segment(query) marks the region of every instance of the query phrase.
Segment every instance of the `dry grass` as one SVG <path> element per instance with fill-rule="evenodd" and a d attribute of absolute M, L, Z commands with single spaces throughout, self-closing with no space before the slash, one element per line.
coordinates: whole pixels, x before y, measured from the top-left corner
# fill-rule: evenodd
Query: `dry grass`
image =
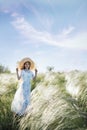
<path fill-rule="evenodd" d="M 82 72 L 72 71 L 73 72 L 65 73 L 58 73 L 50 72 L 45 75 L 45 74 L 38 75 L 38 76 L 37 80 L 33 83 L 32 84 L 31 100 L 31 104 L 28 108 L 28 112 L 25 116 L 21 117 L 15 116 L 17 117 L 13 117 L 13 114 L 10 109 L 11 103 L 14 95 L 17 88 L 18 83 L 15 75 L 8 74 L 6 75 L 4 74 L 0 75 L 0 130 L 19 130 L 17 129 L 24 130 L 87 130 L 87 74 L 86 72 Z M 70 87 L 72 91 L 68 91 L 70 90 Z"/>

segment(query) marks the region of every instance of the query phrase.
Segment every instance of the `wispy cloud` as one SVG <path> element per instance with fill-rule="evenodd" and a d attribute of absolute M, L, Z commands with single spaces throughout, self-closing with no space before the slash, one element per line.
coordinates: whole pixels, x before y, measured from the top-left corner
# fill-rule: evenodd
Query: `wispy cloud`
<path fill-rule="evenodd" d="M 71 32 L 76 28 L 72 26 L 68 26 L 70 27 L 64 29 L 62 33 L 64 35 L 66 35 L 64 36 L 71 34 L 69 33 L 73 33 Z"/>
<path fill-rule="evenodd" d="M 11 14 L 12 17 L 16 17 L 20 15 L 16 12 L 15 12 Z"/>
<path fill-rule="evenodd" d="M 50 16 L 46 14 L 48 13 L 42 15 L 43 11 L 43 7 L 41 4 L 42 8 L 41 10 L 40 6 L 38 9 L 34 3 L 33 5 L 31 1 L 28 1 L 28 3 L 22 0 L 21 1 L 22 5 L 30 12 L 31 12 L 34 17 L 38 20 L 41 26 L 45 29 L 49 29 L 53 23 L 53 22 L 52 18 L 48 17 Z M 45 23 L 44 21 L 45 19 Z M 46 2 L 46 1 L 45 0 L 45 2 Z M 45 13 L 45 10 L 44 11 Z"/>
<path fill-rule="evenodd" d="M 44 43 L 55 46 L 67 47 L 74 48 L 78 48 L 87 49 L 87 32 L 83 32 L 75 33 L 77 34 L 70 36 L 72 35 L 68 35 L 71 34 L 75 29 L 75 27 L 71 26 L 70 26 L 67 28 L 63 29 L 61 33 L 56 35 L 54 35 L 51 33 L 44 31 L 40 31 L 36 29 L 27 21 L 26 20 L 22 15 L 16 14 L 17 15 L 12 14 L 12 15 L 14 18 L 15 19 L 11 22 L 15 29 L 16 28 L 25 38 L 26 36 L 26 39 L 32 40 L 32 44 L 33 42 L 36 43 Z"/>
<path fill-rule="evenodd" d="M 84 1 L 79 7 L 77 10 L 76 15 L 77 16 L 79 16 L 84 10 L 86 6 L 86 3 Z"/>
<path fill-rule="evenodd" d="M 20 9 L 18 8 L 22 8 L 20 7 L 21 5 L 21 0 L 0 0 L 0 12 L 7 13 L 11 13 L 15 11 L 16 9 L 16 11 Z"/>

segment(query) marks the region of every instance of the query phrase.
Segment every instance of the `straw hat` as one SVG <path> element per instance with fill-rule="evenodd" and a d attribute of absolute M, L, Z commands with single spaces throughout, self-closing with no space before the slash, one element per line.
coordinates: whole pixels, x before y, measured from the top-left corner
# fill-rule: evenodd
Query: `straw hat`
<path fill-rule="evenodd" d="M 30 62 L 31 63 L 30 70 L 35 69 L 35 65 L 34 61 L 29 58 L 30 57 L 26 57 L 21 60 L 22 61 L 17 62 L 18 66 L 19 69 L 23 69 L 25 61 L 26 62 Z"/>

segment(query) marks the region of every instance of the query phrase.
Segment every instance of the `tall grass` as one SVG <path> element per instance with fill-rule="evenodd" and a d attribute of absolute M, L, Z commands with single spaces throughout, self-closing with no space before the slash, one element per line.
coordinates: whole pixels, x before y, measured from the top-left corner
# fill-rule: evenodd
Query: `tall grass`
<path fill-rule="evenodd" d="M 6 130 L 13 129 L 13 124 L 12 126 L 13 122 L 13 115 L 11 111 L 11 108 L 10 108 L 13 96 L 14 92 L 15 94 L 15 89 L 17 84 L 16 83 L 12 83 L 7 85 L 8 88 L 6 92 L 1 95 L 0 96 L 0 130 Z"/>
<path fill-rule="evenodd" d="M 32 100 L 31 105 L 29 109 L 28 114 L 23 117 L 20 122 L 20 129 L 23 130 L 86 130 L 87 128 L 87 105 L 86 100 L 87 102 L 86 94 L 87 96 L 87 91 L 86 82 L 87 74 L 81 73 L 80 72 L 76 78 L 77 82 L 76 81 L 74 85 L 78 85 L 79 83 L 80 90 L 78 93 L 77 98 L 68 93 L 66 89 L 66 85 L 68 81 L 66 81 L 66 74 L 60 73 L 51 73 L 45 76 L 43 83 L 42 81 L 32 93 Z M 73 71 L 73 76 L 77 75 L 76 74 L 76 72 L 74 73 Z M 69 79 L 72 80 L 72 79 L 73 78 Z M 74 79 L 75 81 L 75 78 Z"/>
<path fill-rule="evenodd" d="M 20 117 L 13 118 L 13 114 L 11 111 L 11 103 L 13 99 L 15 92 L 16 92 L 18 83 L 15 77 L 16 76 L 9 75 L 7 76 L 9 77 L 4 79 L 4 75 L 0 76 L 0 125 L 0 130 L 87 130 L 87 74 L 86 72 L 72 71 L 73 72 L 66 73 L 48 72 L 47 74 L 43 74 L 39 75 L 38 76 L 35 82 L 32 82 L 31 102 L 31 105 L 29 105 L 27 111 L 28 109 L 27 114 L 20 118 Z M 74 88 L 71 90 L 73 90 L 78 87 L 78 92 L 73 91 L 72 93 L 66 90 L 68 89 L 65 89 L 70 87 Z"/>
<path fill-rule="evenodd" d="M 13 98 L 18 86 L 18 81 L 15 74 L 0 74 L 0 130 L 18 130 L 19 128 L 19 123 L 18 125 L 20 118 L 21 117 L 16 116 L 15 118 L 13 114 L 11 111 L 11 105 Z M 33 90 L 35 88 L 36 84 L 40 82 L 42 78 L 43 81 L 43 74 L 42 74 L 39 76 L 38 77 L 35 82 L 32 82 L 32 86 L 31 90 Z"/>
<path fill-rule="evenodd" d="M 0 79 L 0 130 L 13 130 L 11 129 L 16 130 L 16 128 L 13 124 L 13 119 L 14 121 L 13 117 L 13 113 L 11 111 L 11 103 L 15 92 L 17 88 L 17 84 L 18 84 L 16 79 L 15 76 L 16 75 L 6 74 L 1 74 L 0 77 L 1 81 Z M 4 86 L 4 90 L 3 88 Z"/>

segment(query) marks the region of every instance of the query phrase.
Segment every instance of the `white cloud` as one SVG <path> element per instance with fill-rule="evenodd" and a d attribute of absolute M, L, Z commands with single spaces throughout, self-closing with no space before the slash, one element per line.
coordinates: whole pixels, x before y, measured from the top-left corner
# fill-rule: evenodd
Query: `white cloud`
<path fill-rule="evenodd" d="M 72 33 L 73 30 L 74 32 L 75 27 L 71 26 L 70 25 L 67 29 L 63 29 L 63 30 L 60 34 L 54 35 L 51 33 L 44 31 L 39 31 L 33 27 L 30 23 L 26 21 L 24 17 L 16 14 L 17 15 L 12 15 L 14 18 L 15 19 L 11 22 L 14 27 L 25 37 L 27 38 L 25 39 L 28 39 L 35 43 L 44 43 L 55 46 L 68 47 L 72 48 L 76 48 L 87 49 L 87 32 L 80 32 L 72 36 L 68 35 Z"/>
<path fill-rule="evenodd" d="M 76 27 L 70 26 L 68 28 L 63 30 L 62 34 L 66 36 L 67 35 L 71 33 L 75 28 Z"/>
<path fill-rule="evenodd" d="M 9 13 L 10 11 L 7 9 L 3 9 L 4 14 L 5 13 Z"/>
<path fill-rule="evenodd" d="M 16 17 L 20 15 L 16 12 L 15 12 L 11 14 L 12 17 Z"/>
<path fill-rule="evenodd" d="M 31 11 L 35 18 L 36 17 L 37 18 L 39 22 L 43 27 L 44 28 L 48 28 L 49 29 L 53 22 L 52 19 L 51 19 L 44 15 L 43 16 L 37 7 L 36 9 L 36 6 L 29 1 L 28 0 L 29 4 L 24 1 L 21 1 L 23 5 L 23 7 L 24 5 L 26 9 L 30 11 Z M 45 18 L 45 23 L 44 21 Z"/>

